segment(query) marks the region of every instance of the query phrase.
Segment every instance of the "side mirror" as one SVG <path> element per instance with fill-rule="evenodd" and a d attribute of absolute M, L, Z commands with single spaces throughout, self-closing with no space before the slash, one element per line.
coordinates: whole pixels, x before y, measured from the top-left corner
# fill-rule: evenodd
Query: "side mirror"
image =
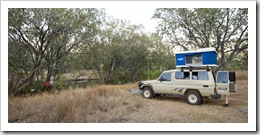
<path fill-rule="evenodd" d="M 160 77 L 159 81 L 162 82 L 162 79 Z"/>

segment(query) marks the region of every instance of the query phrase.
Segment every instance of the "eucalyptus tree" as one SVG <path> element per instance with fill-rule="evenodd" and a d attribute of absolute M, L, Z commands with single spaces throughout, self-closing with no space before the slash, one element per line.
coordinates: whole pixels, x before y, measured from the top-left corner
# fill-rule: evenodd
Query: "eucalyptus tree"
<path fill-rule="evenodd" d="M 141 65 L 145 63 L 147 53 L 146 42 L 147 38 L 143 32 L 143 25 L 134 25 L 127 21 L 118 19 L 111 17 L 106 17 L 103 22 L 103 25 L 100 32 L 97 36 L 97 40 L 91 44 L 84 47 L 82 54 L 82 58 L 89 63 L 86 67 L 90 66 L 95 70 L 99 77 L 100 83 L 112 83 L 115 76 L 119 70 L 123 70 L 125 73 L 129 73 L 130 71 L 132 76 L 136 75 L 137 70 L 141 67 Z"/>
<path fill-rule="evenodd" d="M 46 79 L 49 79 L 52 74 L 53 69 L 58 70 L 63 63 L 58 61 L 60 60 L 79 47 L 86 39 L 92 40 L 95 36 L 95 32 L 99 22 L 98 15 L 102 13 L 97 9 L 61 9 L 33 8 L 23 9 L 9 9 L 8 14 L 8 45 L 9 47 L 8 52 L 9 61 L 8 59 L 9 67 L 9 80 L 12 81 L 11 93 L 15 94 L 19 93 L 24 88 L 34 79 L 41 70 L 46 70 L 47 74 Z"/>
<path fill-rule="evenodd" d="M 151 64 L 151 65 L 156 66 L 164 67 L 166 69 L 170 69 L 175 68 L 175 58 L 174 53 L 171 46 L 163 42 L 163 38 L 158 35 L 157 33 L 153 33 L 153 34 L 149 36 L 149 38 L 151 41 L 152 42 L 149 47 L 150 52 L 149 55 L 149 60 Z"/>
<path fill-rule="evenodd" d="M 184 50 L 195 49 L 200 48 L 211 47 L 215 47 L 217 52 L 219 53 L 219 65 L 218 70 L 222 70 L 226 68 L 238 54 L 242 52 L 248 48 L 248 9 L 240 8 L 205 8 L 201 8 L 189 9 L 185 8 L 172 9 L 166 8 L 162 9 L 160 8 L 156 10 L 153 18 L 161 20 L 158 26 L 158 30 L 161 36 L 169 43 L 174 47 L 178 47 Z"/>
<path fill-rule="evenodd" d="M 130 75 L 131 82 L 134 82 L 140 79 L 141 78 L 137 76 L 137 74 L 140 70 L 141 69 L 147 66 L 147 64 L 149 57 L 148 57 L 150 52 L 149 47 L 152 43 L 151 40 L 147 34 L 141 33 L 133 33 L 132 36 L 132 40 L 130 41 L 133 47 L 129 48 L 129 51 L 127 55 L 127 61 L 124 63 L 123 68 L 123 69 L 127 72 L 125 73 Z"/>

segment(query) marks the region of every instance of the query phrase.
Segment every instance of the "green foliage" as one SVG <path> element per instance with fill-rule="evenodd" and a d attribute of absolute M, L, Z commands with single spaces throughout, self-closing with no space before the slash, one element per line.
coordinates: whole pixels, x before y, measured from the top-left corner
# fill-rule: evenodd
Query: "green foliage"
<path fill-rule="evenodd" d="M 120 70 L 119 70 L 115 76 L 114 75 L 113 82 L 111 83 L 121 85 L 122 84 L 126 84 L 131 82 L 131 77 L 130 73 L 125 71 L 122 69 Z"/>
<path fill-rule="evenodd" d="M 55 80 L 53 85 L 55 88 L 55 89 L 59 90 L 63 90 L 69 87 L 67 85 L 67 80 L 66 76 L 62 75 L 61 76 L 59 80 Z"/>
<path fill-rule="evenodd" d="M 233 59 L 231 63 L 227 68 L 227 70 L 234 70 L 232 71 L 236 70 L 234 71 L 239 70 L 248 70 L 248 50 L 246 50 L 244 51 L 240 55 L 239 54 L 237 58 Z"/>
<path fill-rule="evenodd" d="M 159 69 L 161 68 L 155 68 L 148 71 L 149 70 L 144 68 L 140 70 L 139 69 L 138 76 L 138 80 L 153 80 L 158 79 L 161 74 L 163 71 Z"/>
<path fill-rule="evenodd" d="M 123 72 L 128 72 L 131 76 L 135 77 L 137 71 L 142 67 L 146 65 L 147 60 L 147 56 L 149 52 L 147 46 L 151 43 L 147 35 L 142 32 L 142 25 L 133 25 L 128 22 L 112 18 L 106 18 L 106 20 L 104 23 L 104 29 L 101 30 L 99 34 L 99 39 L 94 43 L 90 44 L 86 44 L 83 46 L 82 53 L 77 57 L 80 57 L 82 62 L 81 66 L 86 68 L 95 69 L 97 72 L 101 83 L 110 83 L 117 82 L 114 78 L 122 78 L 117 75 L 123 74 L 119 71 L 123 69 Z M 120 80 L 122 82 L 126 82 L 121 80 Z"/>
<path fill-rule="evenodd" d="M 150 78 L 153 79 L 158 79 L 162 72 L 163 71 L 157 70 L 154 70 L 150 71 Z"/>
<path fill-rule="evenodd" d="M 220 60 L 218 70 L 224 70 L 231 63 L 234 58 L 238 57 L 239 54 L 248 48 L 248 9 L 244 8 L 176 8 L 178 9 L 170 8 L 158 8 L 154 14 L 153 18 L 158 19 L 160 22 L 158 26 L 158 32 L 163 39 L 169 44 L 177 49 L 182 48 L 180 49 L 186 50 L 202 48 L 210 47 L 214 47 L 218 53 Z"/>
<path fill-rule="evenodd" d="M 47 71 L 45 79 L 50 79 L 51 76 L 62 73 L 70 62 L 66 62 L 67 59 L 70 53 L 77 51 L 84 42 L 92 42 L 96 37 L 101 21 L 102 10 L 88 8 L 84 9 L 71 9 L 61 8 L 57 9 L 49 8 L 28 8 L 24 9 L 18 8 L 11 8 L 8 12 L 8 45 L 9 71 L 9 76 L 13 83 L 11 90 L 14 94 L 22 90 L 30 84 L 40 71 Z"/>

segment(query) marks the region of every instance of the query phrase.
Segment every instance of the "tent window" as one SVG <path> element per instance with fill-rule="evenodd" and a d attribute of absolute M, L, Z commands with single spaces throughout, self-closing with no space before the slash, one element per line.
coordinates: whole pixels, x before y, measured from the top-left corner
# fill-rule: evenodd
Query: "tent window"
<path fill-rule="evenodd" d="M 202 65 L 202 59 L 201 54 L 195 54 L 197 55 L 187 56 L 186 57 L 186 64 Z"/>

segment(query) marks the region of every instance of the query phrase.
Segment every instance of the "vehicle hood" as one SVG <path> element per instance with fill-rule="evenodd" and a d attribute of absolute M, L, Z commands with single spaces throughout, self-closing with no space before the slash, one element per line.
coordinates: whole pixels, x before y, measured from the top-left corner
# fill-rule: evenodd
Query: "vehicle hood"
<path fill-rule="evenodd" d="M 145 81 L 142 81 L 143 84 L 148 84 L 158 82 L 158 80 L 149 80 Z"/>

